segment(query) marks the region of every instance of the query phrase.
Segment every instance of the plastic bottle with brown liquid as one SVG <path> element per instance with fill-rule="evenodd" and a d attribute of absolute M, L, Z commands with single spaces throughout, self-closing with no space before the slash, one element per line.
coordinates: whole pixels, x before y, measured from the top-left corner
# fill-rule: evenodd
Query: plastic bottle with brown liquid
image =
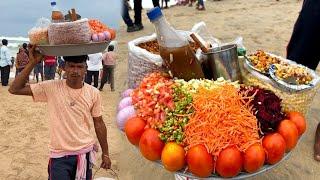
<path fill-rule="evenodd" d="M 154 25 L 156 30 L 157 38 L 160 48 L 160 56 L 162 57 L 164 65 L 171 73 L 175 77 L 186 80 L 204 78 L 204 74 L 202 71 L 201 65 L 190 46 L 187 38 L 180 34 L 172 27 L 170 25 L 166 20 L 163 15 L 160 8 L 157 7 L 150 10 L 147 14 L 150 20 Z"/>
<path fill-rule="evenodd" d="M 64 20 L 64 16 L 62 12 L 61 12 L 57 6 L 55 1 L 52 1 L 51 4 L 52 10 L 52 14 L 51 16 L 52 22 L 56 23 L 54 22 L 63 22 Z"/>

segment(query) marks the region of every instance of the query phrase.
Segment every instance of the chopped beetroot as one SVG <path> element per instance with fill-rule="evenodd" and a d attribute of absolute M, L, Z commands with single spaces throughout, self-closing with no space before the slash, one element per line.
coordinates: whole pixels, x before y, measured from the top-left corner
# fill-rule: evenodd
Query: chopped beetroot
<path fill-rule="evenodd" d="M 253 101 L 252 100 L 251 105 L 253 105 L 254 114 L 255 114 L 260 124 L 260 127 L 263 134 L 267 133 L 272 132 L 276 130 L 280 121 L 284 119 L 285 118 L 285 114 L 281 111 L 281 102 L 282 100 L 271 91 L 262 89 L 258 87 L 242 87 L 241 90 L 249 91 L 247 96 L 251 96 L 255 94 Z"/>

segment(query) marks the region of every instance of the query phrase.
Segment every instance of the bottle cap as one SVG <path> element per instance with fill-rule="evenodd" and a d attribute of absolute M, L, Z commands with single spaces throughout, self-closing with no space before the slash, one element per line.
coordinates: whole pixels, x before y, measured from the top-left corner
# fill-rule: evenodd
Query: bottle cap
<path fill-rule="evenodd" d="M 163 16 L 163 15 L 160 8 L 158 7 L 156 7 L 147 12 L 147 15 L 150 20 L 151 21 L 152 21 L 162 16 Z"/>
<path fill-rule="evenodd" d="M 57 5 L 56 4 L 56 2 L 54 0 L 52 3 L 51 1 L 51 6 Z"/>

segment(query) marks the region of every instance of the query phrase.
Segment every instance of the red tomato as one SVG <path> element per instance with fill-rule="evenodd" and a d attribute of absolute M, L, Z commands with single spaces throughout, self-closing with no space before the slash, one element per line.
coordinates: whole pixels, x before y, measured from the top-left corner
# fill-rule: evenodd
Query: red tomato
<path fill-rule="evenodd" d="M 207 149 L 202 145 L 196 145 L 189 149 L 187 152 L 186 159 L 187 157 L 188 170 L 195 175 L 199 177 L 204 178 L 210 176 L 212 173 L 214 165 L 212 155 L 208 153 Z"/>
<path fill-rule="evenodd" d="M 298 130 L 299 136 L 303 134 L 306 130 L 306 122 L 304 117 L 301 113 L 297 112 L 289 112 L 288 114 L 287 112 L 287 117 L 290 121 L 294 122 Z"/>
<path fill-rule="evenodd" d="M 286 143 L 283 137 L 278 133 L 267 134 L 263 139 L 262 144 L 266 152 L 266 158 L 267 158 L 266 162 L 270 164 L 275 164 L 281 160 L 285 152 L 286 148 Z"/>
<path fill-rule="evenodd" d="M 295 147 L 297 143 L 299 134 L 298 135 L 298 130 L 294 122 L 293 122 L 289 120 L 284 120 L 282 121 L 281 121 L 278 127 L 278 133 L 282 135 L 285 140 L 286 144 L 286 151 L 289 151 Z"/>
<path fill-rule="evenodd" d="M 133 117 L 128 119 L 125 125 L 125 129 L 124 130 L 126 134 L 127 138 L 131 144 L 136 145 L 138 145 L 140 140 L 140 138 L 145 129 L 146 123 L 142 118 L 138 117 Z"/>
<path fill-rule="evenodd" d="M 140 151 L 145 158 L 151 161 L 160 160 L 161 158 L 161 156 L 162 150 L 165 144 L 160 140 L 158 131 L 154 129 L 146 129 L 143 133 L 140 139 L 139 145 Z"/>
<path fill-rule="evenodd" d="M 235 147 L 229 147 L 221 151 L 217 159 L 216 164 L 216 171 L 223 177 L 233 177 L 239 174 L 242 168 L 243 163 L 243 159 L 240 151 Z"/>
<path fill-rule="evenodd" d="M 262 167 L 265 161 L 265 152 L 262 146 L 262 145 L 257 143 L 252 145 L 245 151 L 244 156 L 244 168 L 247 172 L 251 173 L 255 172 Z"/>

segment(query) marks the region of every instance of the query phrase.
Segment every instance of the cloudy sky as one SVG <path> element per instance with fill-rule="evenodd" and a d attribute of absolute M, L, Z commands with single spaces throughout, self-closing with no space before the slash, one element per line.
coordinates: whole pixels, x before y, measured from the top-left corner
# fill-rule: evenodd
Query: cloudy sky
<path fill-rule="evenodd" d="M 50 2 L 53 0 L 0 0 L 0 7 L 1 11 L 0 20 L 0 36 L 22 36 L 27 37 L 28 30 L 32 28 L 35 24 L 38 18 L 43 17 L 51 18 L 51 9 Z M 119 23 L 121 19 L 121 0 L 55 0 L 59 8 L 65 13 L 71 8 L 75 8 L 78 13 L 83 17 L 92 18 L 96 18 L 100 20 L 109 26 L 115 28 L 119 28 Z"/>

